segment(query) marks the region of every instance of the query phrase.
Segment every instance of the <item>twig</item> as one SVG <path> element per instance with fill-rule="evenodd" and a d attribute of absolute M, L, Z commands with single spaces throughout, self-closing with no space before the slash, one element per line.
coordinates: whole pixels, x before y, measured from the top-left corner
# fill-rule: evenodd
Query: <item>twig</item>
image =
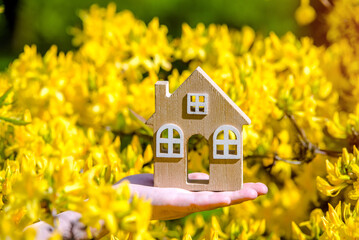
<path fill-rule="evenodd" d="M 296 121 L 293 115 L 289 114 L 290 113 L 285 112 L 285 114 L 288 118 L 292 124 L 295 128 L 301 139 L 307 143 L 310 141 L 308 140 L 304 131 L 304 130 L 301 129 L 296 122 Z"/>
<path fill-rule="evenodd" d="M 291 158 L 282 158 L 275 152 L 273 156 L 263 155 L 256 155 L 246 156 L 247 159 L 256 158 L 264 159 L 265 158 L 269 159 L 273 159 L 273 163 L 265 167 L 270 172 L 275 165 L 277 161 L 287 162 L 286 163 L 298 165 L 311 162 L 318 154 L 325 155 L 333 157 L 337 157 L 340 156 L 341 152 L 329 150 L 321 149 L 309 141 L 303 129 L 299 127 L 293 115 L 286 112 L 285 111 L 285 115 L 290 121 L 297 133 L 298 140 L 299 144 L 298 156 Z"/>

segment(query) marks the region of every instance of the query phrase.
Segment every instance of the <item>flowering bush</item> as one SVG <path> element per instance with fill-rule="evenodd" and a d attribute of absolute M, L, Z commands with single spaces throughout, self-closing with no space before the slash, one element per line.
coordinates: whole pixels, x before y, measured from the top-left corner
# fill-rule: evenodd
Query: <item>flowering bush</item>
<path fill-rule="evenodd" d="M 80 14 L 83 24 L 82 29 L 72 28 L 73 42 L 80 49 L 65 53 L 58 51 L 55 45 L 43 56 L 37 53 L 36 46 L 25 46 L 24 51 L 0 77 L 0 239 L 32 239 L 36 233 L 32 230 L 23 231 L 24 227 L 40 219 L 56 226 L 55 214 L 68 210 L 80 212 L 84 223 L 97 229 L 101 219 L 110 233 L 107 239 L 148 239 L 152 238 L 215 239 L 330 239 L 357 238 L 359 223 L 359 152 L 355 146 L 359 146 L 359 112 L 357 80 L 359 76 L 358 19 L 356 15 L 358 4 L 356 0 L 336 0 L 327 18 L 329 47 L 315 46 L 309 36 L 299 39 L 289 32 L 281 38 L 272 33 L 266 37 L 258 36 L 250 27 L 244 27 L 241 31 L 230 29 L 225 25 L 197 25 L 194 29 L 184 23 L 181 38 L 169 39 L 166 28 L 155 18 L 147 25 L 127 11 L 117 13 L 114 3 L 103 9 L 95 5 Z M 257 200 L 205 213 L 198 213 L 177 221 L 150 221 L 151 211 L 150 203 L 136 197 L 131 202 L 128 186 L 124 183 L 116 191 L 110 186 L 127 175 L 152 172 L 153 153 L 151 148 L 152 130 L 143 124 L 137 115 L 147 118 L 154 112 L 154 83 L 160 79 L 168 79 L 172 93 L 199 64 L 228 95 L 252 120 L 252 124 L 244 129 L 244 181 L 262 181 L 270 187 L 268 195 Z M 205 160 L 201 156 L 208 156 L 208 147 L 200 141 L 195 149 L 203 154 L 190 153 L 192 171 L 206 171 Z M 297 10 L 296 17 L 301 24 L 309 23 L 315 16 L 307 0 L 302 2 L 302 9 Z M 53 239 L 61 238 L 55 228 Z"/>

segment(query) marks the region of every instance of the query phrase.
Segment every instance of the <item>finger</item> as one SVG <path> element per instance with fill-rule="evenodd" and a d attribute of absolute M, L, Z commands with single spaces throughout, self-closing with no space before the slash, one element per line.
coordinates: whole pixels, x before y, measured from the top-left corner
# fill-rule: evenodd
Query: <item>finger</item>
<path fill-rule="evenodd" d="M 236 204 L 238 204 L 248 200 L 253 200 L 257 198 L 258 196 L 258 194 L 256 190 L 248 187 L 249 188 L 242 188 L 241 190 L 232 192 L 230 196 L 231 196 L 231 205 Z"/>
<path fill-rule="evenodd" d="M 188 174 L 188 178 L 192 180 L 203 179 L 203 180 L 207 180 L 209 179 L 209 175 L 205 173 L 195 172 L 196 173 L 192 173 Z"/>
<path fill-rule="evenodd" d="M 258 195 L 262 195 L 267 194 L 268 190 L 268 188 L 265 184 L 261 183 L 244 183 L 243 186 L 243 188 L 251 188 L 255 190 L 258 194 Z"/>
<path fill-rule="evenodd" d="M 260 195 L 266 194 L 269 191 L 266 185 L 262 183 L 245 183 L 242 189 L 238 191 L 213 192 L 199 192 L 195 197 L 197 200 L 199 206 L 209 206 L 209 205 L 217 207 L 225 205 L 229 205 L 236 204 L 249 200 L 254 200 Z M 207 195 L 212 198 L 206 200 Z M 203 194 L 203 198 L 201 198 L 201 194 Z M 231 201 L 228 203 L 228 199 Z"/>
<path fill-rule="evenodd" d="M 258 196 L 257 190 L 248 187 L 242 189 L 238 191 L 214 192 L 196 192 L 192 193 L 192 199 L 187 199 L 188 201 L 190 211 L 194 212 L 199 211 L 204 211 L 214 209 L 219 207 L 223 207 L 235 204 L 238 204 L 245 201 L 250 200 L 256 199 Z"/>

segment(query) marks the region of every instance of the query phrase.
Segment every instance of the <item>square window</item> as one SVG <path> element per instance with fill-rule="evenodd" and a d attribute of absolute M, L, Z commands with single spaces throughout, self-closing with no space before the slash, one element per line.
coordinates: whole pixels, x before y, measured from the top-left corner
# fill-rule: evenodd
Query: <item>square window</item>
<path fill-rule="evenodd" d="M 208 112 L 208 94 L 204 93 L 188 93 L 187 96 L 187 114 L 206 115 Z"/>

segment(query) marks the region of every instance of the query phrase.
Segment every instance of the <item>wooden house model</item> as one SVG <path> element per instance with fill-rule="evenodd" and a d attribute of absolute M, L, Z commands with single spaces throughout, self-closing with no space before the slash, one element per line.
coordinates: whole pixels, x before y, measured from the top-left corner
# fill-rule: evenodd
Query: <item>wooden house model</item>
<path fill-rule="evenodd" d="M 174 187 L 197 191 L 207 190 L 212 191 L 229 191 L 241 189 L 243 184 L 243 172 L 242 168 L 243 154 L 242 127 L 251 123 L 248 117 L 199 66 L 178 88 L 174 93 L 170 94 L 168 81 L 158 81 L 155 85 L 155 112 L 145 123 L 153 127 L 154 133 L 154 183 L 156 187 Z M 189 138 L 196 134 L 200 134 L 208 140 L 210 152 L 209 157 L 209 180 L 194 180 L 188 178 L 187 157 L 187 146 Z"/>

